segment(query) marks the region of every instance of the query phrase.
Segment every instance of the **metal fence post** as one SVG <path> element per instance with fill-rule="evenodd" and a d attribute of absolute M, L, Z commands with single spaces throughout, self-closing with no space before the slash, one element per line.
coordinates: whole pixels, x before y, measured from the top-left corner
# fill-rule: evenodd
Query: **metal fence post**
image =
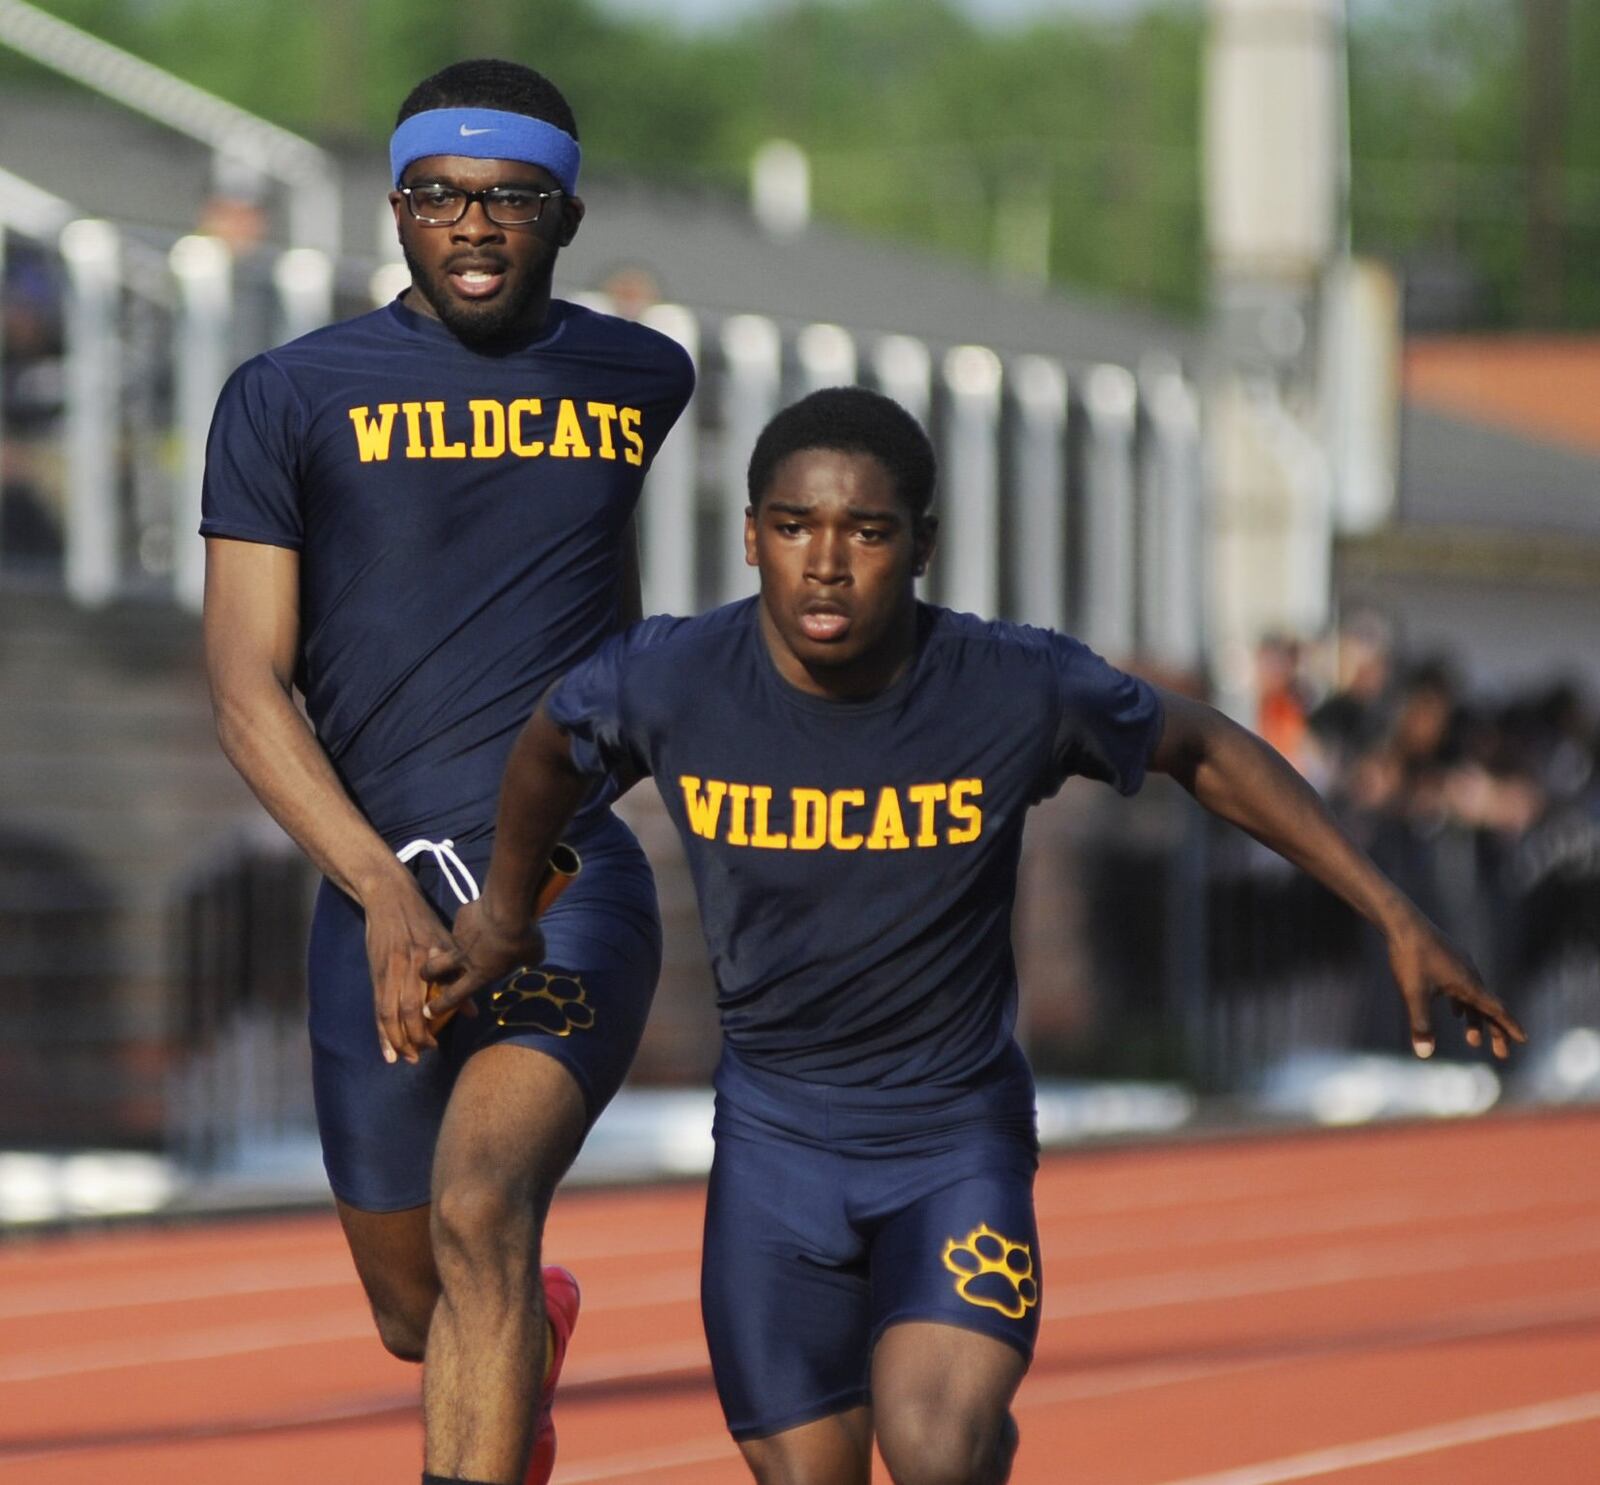
<path fill-rule="evenodd" d="M 886 335 L 877 342 L 872 356 L 872 374 L 880 391 L 901 404 L 926 428 L 929 422 L 932 365 L 928 349 L 922 341 L 904 335 Z"/>
<path fill-rule="evenodd" d="M 7 246 L 7 232 L 4 224 L 0 222 L 0 388 L 5 385 L 5 358 L 6 354 L 5 333 L 6 306 L 5 297 Z M 4 566 L 4 526 L 5 482 L 0 478 L 0 567 Z M 4 413 L 4 399 L 0 397 L 0 469 L 5 468 L 5 451 L 7 432 Z"/>
<path fill-rule="evenodd" d="M 691 401 L 657 453 L 645 483 L 639 524 L 645 612 L 690 615 L 698 610 L 697 573 L 697 496 L 698 442 L 696 422 L 698 396 Z M 699 363 L 699 326 L 694 314 L 679 305 L 657 304 L 645 309 L 640 322 L 676 340 Z"/>
<path fill-rule="evenodd" d="M 854 384 L 857 378 L 857 360 L 854 340 L 848 331 L 837 325 L 825 323 L 814 323 L 799 331 L 796 341 L 796 351 L 801 373 L 803 395 L 828 387 Z"/>
<path fill-rule="evenodd" d="M 374 307 L 384 307 L 412 285 L 411 275 L 408 267 L 403 261 L 385 262 L 371 272 L 367 286 L 369 297 Z"/>
<path fill-rule="evenodd" d="M 282 339 L 292 340 L 330 323 L 333 315 L 333 265 L 328 255 L 314 248 L 300 247 L 287 250 L 278 256 L 273 266 L 273 283 L 278 299 Z"/>
<path fill-rule="evenodd" d="M 115 227 L 98 219 L 78 219 L 62 229 L 60 244 L 68 279 L 64 324 L 66 428 L 65 582 L 69 595 L 80 604 L 98 607 L 113 598 L 120 580 L 122 528 L 118 486 L 118 445 L 121 437 L 120 240 Z"/>
<path fill-rule="evenodd" d="M 1142 640 L 1151 655 L 1170 667 L 1193 674 L 1201 664 L 1204 617 L 1198 555 L 1204 549 L 1199 472 L 1201 452 L 1198 402 L 1193 389 L 1175 366 L 1146 373 L 1144 403 L 1149 418 L 1151 448 L 1146 467 L 1145 498 L 1142 507 L 1140 595 Z"/>
<path fill-rule="evenodd" d="M 1090 434 L 1084 530 L 1084 637 L 1091 646 L 1112 658 L 1127 659 L 1135 644 L 1135 445 L 1137 390 L 1133 375 L 1121 366 L 1102 364 L 1091 368 L 1084 387 Z"/>
<path fill-rule="evenodd" d="M 226 245 L 212 236 L 186 236 L 173 246 L 168 260 L 180 293 L 174 373 L 176 422 L 181 448 L 181 470 L 173 505 L 173 578 L 175 595 L 182 606 L 197 613 L 204 598 L 205 549 L 199 530 L 207 435 L 215 404 L 227 374 L 233 310 L 232 259 Z"/>
<path fill-rule="evenodd" d="M 949 409 L 943 449 L 944 487 L 951 494 L 942 509 L 942 559 L 938 590 L 946 606 L 992 618 L 999 607 L 999 481 L 998 456 L 1001 373 L 1000 359 L 986 347 L 969 345 L 952 348 L 945 356 L 942 369 Z"/>
<path fill-rule="evenodd" d="M 746 484 L 748 458 L 760 431 L 776 410 L 781 378 L 781 340 L 774 321 L 757 315 L 737 315 L 724 322 L 720 343 L 727 367 L 723 387 L 720 549 L 716 566 L 721 578 L 717 602 L 728 602 L 756 591 L 755 573 L 744 565 L 744 511 L 748 502 Z"/>
<path fill-rule="evenodd" d="M 1056 361 L 1032 355 L 1017 358 L 1011 367 L 1010 382 L 1018 412 L 1013 445 L 1018 518 L 1013 529 L 1013 553 L 1009 568 L 1016 581 L 1017 617 L 1028 622 L 1058 629 L 1066 627 L 1065 543 L 1067 496 L 1064 443 L 1068 389 L 1065 373 Z"/>

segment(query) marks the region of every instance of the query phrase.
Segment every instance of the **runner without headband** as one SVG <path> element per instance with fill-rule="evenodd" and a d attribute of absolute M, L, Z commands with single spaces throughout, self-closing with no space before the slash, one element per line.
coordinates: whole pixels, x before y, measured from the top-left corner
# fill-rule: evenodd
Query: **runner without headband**
<path fill-rule="evenodd" d="M 690 860 L 716 981 L 723 1034 L 701 1300 L 717 1388 L 729 1426 L 761 1485 L 866 1485 L 874 1436 L 896 1482 L 1002 1485 L 1017 1443 L 1009 1403 L 1026 1370 L 1048 1294 L 1031 1205 L 1036 1153 L 1033 1079 L 1013 1036 L 1018 988 L 1009 938 L 1023 823 L 1029 808 L 1075 774 L 1133 793 L 1151 769 L 1172 774 L 1205 806 L 1293 858 L 1385 931 L 1421 1055 L 1431 1050 L 1428 995 L 1446 994 L 1500 1056 L 1522 1032 L 1463 960 L 1335 825 L 1312 791 L 1275 752 L 1215 711 L 1119 671 L 1069 636 L 918 604 L 913 584 L 934 547 L 932 447 L 905 410 L 869 391 L 841 388 L 818 392 L 776 415 L 750 461 L 746 559 L 760 568 L 760 595 L 693 619 L 653 618 L 611 641 L 550 691 L 511 754 L 485 895 L 455 920 L 466 972 L 445 998 L 466 992 L 538 946 L 525 912 L 546 852 L 593 777 L 653 774 Z"/>

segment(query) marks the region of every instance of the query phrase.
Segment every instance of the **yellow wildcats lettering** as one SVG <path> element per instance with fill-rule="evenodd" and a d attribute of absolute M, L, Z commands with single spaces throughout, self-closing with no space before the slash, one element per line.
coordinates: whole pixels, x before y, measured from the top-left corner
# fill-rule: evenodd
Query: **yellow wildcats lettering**
<path fill-rule="evenodd" d="M 424 409 L 429 415 L 430 440 L 429 457 L 458 459 L 466 457 L 466 445 L 461 441 L 447 441 L 444 426 L 445 403 L 441 401 L 429 401 L 424 404 Z"/>
<path fill-rule="evenodd" d="M 510 430 L 510 444 L 512 453 L 521 458 L 537 457 L 545 451 L 545 441 L 525 437 L 523 418 L 539 418 L 542 413 L 542 400 L 535 398 L 521 398 L 509 403 L 508 418 Z"/>
<path fill-rule="evenodd" d="M 867 845 L 868 850 L 897 850 L 910 848 L 911 841 L 905 830 L 897 791 L 891 788 L 881 790 Z"/>
<path fill-rule="evenodd" d="M 394 421 L 399 408 L 397 403 L 383 403 L 378 406 L 376 418 L 370 416 L 368 407 L 364 406 L 349 409 L 349 416 L 354 426 L 361 463 L 388 460 Z"/>
<path fill-rule="evenodd" d="M 683 791 L 691 831 L 696 835 L 709 839 L 716 839 L 722 803 L 727 791 L 727 784 L 723 781 L 709 781 L 701 793 L 702 780 L 691 776 L 682 776 L 679 781 Z"/>
<path fill-rule="evenodd" d="M 951 844 L 962 844 L 977 840 L 982 832 L 982 809 L 972 801 L 983 793 L 983 781 L 978 779 L 962 779 L 951 784 L 948 805 L 950 816 L 960 824 L 947 831 L 946 841 Z"/>
<path fill-rule="evenodd" d="M 386 462 L 395 456 L 410 459 L 534 459 L 597 460 L 643 467 L 646 452 L 640 408 L 587 399 L 522 397 L 507 401 L 475 397 L 460 403 L 423 398 L 347 409 L 361 463 Z M 397 418 L 405 430 L 403 448 L 394 447 Z"/>
<path fill-rule="evenodd" d="M 792 821 L 789 850 L 818 850 L 826 843 L 828 831 L 829 797 L 825 791 L 812 788 L 793 788 L 791 792 Z"/>
<path fill-rule="evenodd" d="M 679 779 L 689 831 L 697 837 L 743 848 L 797 851 L 895 851 L 972 843 L 982 837 L 982 779 L 970 779 L 896 787 L 835 789 L 791 787 L 785 799 L 776 797 L 772 787 L 682 775 Z"/>
<path fill-rule="evenodd" d="M 408 459 L 421 459 L 427 457 L 428 449 L 423 439 L 421 417 L 423 403 L 419 401 L 408 401 L 401 404 L 401 410 L 405 417 L 407 430 L 407 444 L 405 454 Z"/>
<path fill-rule="evenodd" d="M 507 409 L 500 403 L 487 399 L 473 399 L 469 404 L 473 421 L 473 438 L 470 452 L 473 459 L 499 458 L 505 452 Z"/>
<path fill-rule="evenodd" d="M 617 456 L 612 434 L 612 426 L 618 415 L 618 408 L 613 404 L 591 400 L 587 405 L 587 411 L 590 417 L 596 421 L 599 438 L 599 457 L 614 462 Z"/>
<path fill-rule="evenodd" d="M 556 432 L 549 449 L 550 456 L 554 458 L 577 458 L 586 459 L 592 457 L 590 445 L 585 441 L 582 425 L 575 404 L 569 399 L 562 398 L 559 404 Z"/>

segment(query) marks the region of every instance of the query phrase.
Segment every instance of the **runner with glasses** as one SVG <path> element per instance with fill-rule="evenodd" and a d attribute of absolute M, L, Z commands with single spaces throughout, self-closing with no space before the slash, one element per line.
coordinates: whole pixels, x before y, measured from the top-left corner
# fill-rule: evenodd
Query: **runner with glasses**
<path fill-rule="evenodd" d="M 444 68 L 406 98 L 391 143 L 394 221 L 412 282 L 393 304 L 254 358 L 233 375 L 219 401 L 208 450 L 202 530 L 208 541 L 206 651 L 223 747 L 263 802 L 323 873 L 310 942 L 310 1023 L 319 1132 L 340 1217 L 382 1341 L 396 1356 L 423 1361 L 427 1480 L 545 1482 L 555 1457 L 549 1402 L 578 1303 L 571 1275 L 539 1266 L 543 1223 L 555 1186 L 623 1077 L 638 1043 L 659 969 L 659 928 L 650 871 L 602 785 L 590 792 L 568 831 L 584 868 L 544 921 L 547 949 L 483 1010 L 435 1026 L 423 1015 L 422 963 L 450 943 L 444 923 L 476 892 L 490 854 L 497 785 L 516 730 L 549 684 L 639 613 L 633 515 L 646 469 L 692 391 L 693 369 L 682 349 L 653 331 L 552 298 L 553 266 L 583 220 L 576 121 L 559 91 L 538 72 L 485 60 Z"/>
<path fill-rule="evenodd" d="M 539 220 L 546 202 L 563 197 L 565 193 L 559 190 L 537 191 L 519 187 L 495 186 L 476 191 L 464 190 L 439 181 L 429 181 L 420 185 L 399 187 L 397 192 L 404 199 L 413 218 L 429 226 L 455 226 L 473 204 L 480 204 L 491 224 L 508 227 L 532 225 Z"/>

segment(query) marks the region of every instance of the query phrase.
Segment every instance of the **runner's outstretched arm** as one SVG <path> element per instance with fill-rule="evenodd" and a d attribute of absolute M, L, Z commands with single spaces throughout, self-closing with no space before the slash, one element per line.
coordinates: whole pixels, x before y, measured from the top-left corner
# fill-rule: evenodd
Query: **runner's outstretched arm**
<path fill-rule="evenodd" d="M 458 949 L 433 955 L 422 973 L 436 988 L 427 1013 L 437 1021 L 481 988 L 524 964 L 538 964 L 543 958 L 543 939 L 533 920 L 539 884 L 554 849 L 592 781 L 573 765 L 569 738 L 546 714 L 542 702 L 520 733 L 509 758 L 501 787 L 493 855 L 480 899 L 461 908 L 452 929 Z"/>
<path fill-rule="evenodd" d="M 204 622 L 205 655 L 218 733 L 223 751 L 268 811 L 325 876 L 362 905 L 367 921 L 366 946 L 373 979 L 378 1033 L 384 1058 L 414 1060 L 435 1042 L 422 1013 L 421 966 L 431 953 L 450 947 L 449 935 L 412 877 L 350 799 L 319 742 L 291 698 L 299 628 L 299 555 L 284 546 L 208 537 Z"/>
<path fill-rule="evenodd" d="M 1241 828 L 1321 882 L 1384 933 L 1392 969 L 1407 1007 L 1414 1052 L 1430 1057 L 1435 1045 L 1428 1005 L 1434 994 L 1445 995 L 1465 1021 L 1468 1044 L 1482 1046 L 1486 1034 L 1496 1057 L 1507 1057 L 1510 1042 L 1527 1040 L 1521 1025 L 1484 986 L 1475 968 L 1342 830 L 1317 794 L 1274 749 L 1209 706 L 1163 690 L 1166 723 L 1149 766 L 1174 778 L 1206 809 Z"/>

